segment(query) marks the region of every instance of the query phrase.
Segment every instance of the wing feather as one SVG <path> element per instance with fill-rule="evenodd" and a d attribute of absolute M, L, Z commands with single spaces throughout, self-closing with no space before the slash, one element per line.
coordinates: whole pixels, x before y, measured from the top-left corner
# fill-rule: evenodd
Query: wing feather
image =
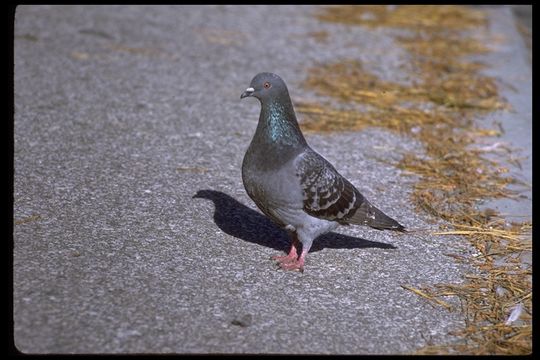
<path fill-rule="evenodd" d="M 381 230 L 387 229 L 389 230 L 404 231 L 404 227 L 371 204 L 349 181 L 339 174 L 335 168 L 323 157 L 312 150 L 301 155 L 297 169 L 303 192 L 303 208 L 306 213 L 319 218 L 338 222 L 342 224 L 356 224 L 369 226 Z"/>
<path fill-rule="evenodd" d="M 352 184 L 340 175 L 334 167 L 325 159 L 313 151 L 309 151 L 302 155 L 298 168 L 298 175 L 300 178 L 303 191 L 304 201 L 304 210 L 309 214 L 316 217 L 339 222 L 346 222 L 346 219 L 354 214 L 355 210 L 359 207 L 364 200 L 364 198 Z"/>

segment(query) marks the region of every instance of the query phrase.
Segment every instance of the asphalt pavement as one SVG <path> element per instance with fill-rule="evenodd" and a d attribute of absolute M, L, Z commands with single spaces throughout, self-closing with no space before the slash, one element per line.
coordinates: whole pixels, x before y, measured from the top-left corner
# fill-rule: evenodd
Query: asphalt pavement
<path fill-rule="evenodd" d="M 387 77 L 399 76 L 399 65 L 407 60 L 385 31 L 320 22 L 313 16 L 316 6 L 19 6 L 16 11 L 15 33 L 14 208 L 14 345 L 24 353 L 249 353 L 400 354 L 413 352 L 424 345 L 457 340 L 447 334 L 463 325 L 463 315 L 432 304 L 403 287 L 461 281 L 470 270 L 445 253 L 470 254 L 472 250 L 461 237 L 383 232 L 363 227 L 342 227 L 314 242 L 303 273 L 278 271 L 269 257 L 288 249 L 287 235 L 263 216 L 247 196 L 241 181 L 241 161 L 255 129 L 260 109 L 257 100 L 239 98 L 254 75 L 262 71 L 276 72 L 287 82 L 293 101 L 317 98 L 300 85 L 310 65 L 352 57 L 362 60 L 371 71 Z M 421 144 L 377 128 L 358 132 L 307 135 L 308 142 L 336 166 L 374 205 L 409 228 L 435 229 L 439 226 L 415 211 L 408 198 L 415 180 L 382 160 L 397 160 L 403 151 L 422 151 Z M 509 7 L 487 8 L 490 18 L 511 27 L 498 29 L 511 40 L 486 57 L 496 76 L 514 86 L 509 100 L 518 103 L 516 118 L 531 122 L 531 114 L 525 111 L 532 101 L 520 88 L 530 86 L 530 65 L 508 71 L 500 56 L 526 59 L 526 49 L 514 25 Z M 330 33 L 331 41 L 321 42 L 309 34 L 324 30 Z"/>

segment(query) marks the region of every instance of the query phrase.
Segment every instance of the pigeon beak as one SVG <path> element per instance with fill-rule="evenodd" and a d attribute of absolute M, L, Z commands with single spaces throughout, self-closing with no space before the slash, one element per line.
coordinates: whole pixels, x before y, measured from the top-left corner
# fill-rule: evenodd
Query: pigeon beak
<path fill-rule="evenodd" d="M 242 93 L 240 98 L 242 99 L 246 97 L 252 96 L 252 95 L 254 92 L 255 91 L 254 88 L 250 88 L 252 87 L 248 88 Z"/>

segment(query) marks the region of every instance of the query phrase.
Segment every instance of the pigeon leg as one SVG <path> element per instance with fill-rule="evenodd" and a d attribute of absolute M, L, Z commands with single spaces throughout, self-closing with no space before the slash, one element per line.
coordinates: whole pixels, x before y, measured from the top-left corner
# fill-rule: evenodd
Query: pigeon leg
<path fill-rule="evenodd" d="M 272 259 L 277 261 L 280 265 L 286 263 L 296 262 L 298 257 L 299 240 L 295 232 L 292 235 L 292 244 L 289 252 L 288 255 L 283 256 L 275 255 L 277 256 L 272 256 Z"/>
<path fill-rule="evenodd" d="M 313 242 L 313 237 L 308 234 L 302 231 L 299 235 L 298 232 L 296 235 L 301 237 L 296 240 L 302 239 L 302 251 L 299 257 L 295 260 L 291 262 L 284 263 L 284 262 L 280 263 L 280 267 L 284 270 L 290 270 L 304 272 L 304 267 L 305 259 L 310 249 Z"/>
<path fill-rule="evenodd" d="M 298 259 L 294 260 L 295 261 L 285 263 L 283 262 L 279 265 L 281 269 L 286 270 L 298 271 L 303 273 L 304 269 L 304 267 L 305 259 L 309 250 L 310 249 L 304 249 Z"/>

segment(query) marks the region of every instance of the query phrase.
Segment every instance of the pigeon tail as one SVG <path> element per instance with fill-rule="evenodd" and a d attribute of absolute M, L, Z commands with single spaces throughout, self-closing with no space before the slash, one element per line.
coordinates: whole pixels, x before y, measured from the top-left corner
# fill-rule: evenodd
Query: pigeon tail
<path fill-rule="evenodd" d="M 364 201 L 353 215 L 345 220 L 349 224 L 365 225 L 369 226 L 378 230 L 390 230 L 395 231 L 406 232 L 405 227 L 397 222 L 397 221 L 388 216 L 364 199 Z"/>

